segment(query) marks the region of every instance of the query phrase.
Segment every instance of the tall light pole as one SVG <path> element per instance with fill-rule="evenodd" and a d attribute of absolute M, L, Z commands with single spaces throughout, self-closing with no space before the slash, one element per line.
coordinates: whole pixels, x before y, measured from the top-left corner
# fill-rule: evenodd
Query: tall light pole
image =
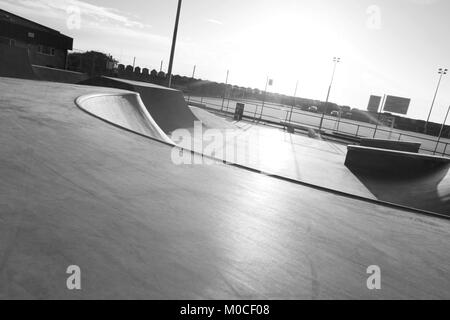
<path fill-rule="evenodd" d="M 384 107 L 386 100 L 386 94 L 384 94 L 382 101 L 380 106 L 378 106 L 377 111 L 378 116 L 377 117 L 376 125 L 373 136 L 373 139 L 375 139 L 379 124 L 380 120 L 381 113 L 383 112 Z"/>
<path fill-rule="evenodd" d="M 269 84 L 272 85 L 271 83 L 272 79 L 271 81 L 267 75 L 267 78 L 264 92 L 263 97 L 262 105 L 261 109 L 260 118 L 261 120 L 263 116 L 264 105 L 265 107 L 265 101 L 267 93 L 267 88 Z M 256 109 L 255 111 L 255 119 L 256 117 Z M 256 108 L 257 110 L 257 107 Z"/>
<path fill-rule="evenodd" d="M 168 87 L 170 88 L 172 84 L 172 73 L 173 63 L 175 51 L 177 37 L 178 29 L 180 14 L 181 10 L 182 0 L 178 0 L 178 5 L 174 30 L 172 43 L 171 52 L 168 70 Z"/>
<path fill-rule="evenodd" d="M 298 87 L 298 85 L 299 81 L 297 80 L 295 89 L 294 93 L 293 102 L 291 109 L 291 111 L 289 119 L 289 123 L 291 122 L 292 118 L 293 110 L 296 103 L 296 98 Z"/>
<path fill-rule="evenodd" d="M 192 76 L 192 80 L 193 80 L 195 79 L 196 65 L 194 65 L 193 70 Z M 189 91 L 188 100 L 189 102 L 190 100 L 191 94 Z"/>
<path fill-rule="evenodd" d="M 226 80 L 225 84 L 225 88 L 222 102 L 221 111 L 223 111 L 224 107 L 224 103 L 227 90 L 229 75 L 229 70 L 227 70 Z"/>
<path fill-rule="evenodd" d="M 328 108 L 328 103 L 331 90 L 334 80 L 337 64 L 341 62 L 341 58 L 337 57 L 334 57 L 333 60 L 334 65 L 333 70 L 331 81 L 329 86 L 326 100 L 325 107 L 323 110 L 321 119 L 319 127 L 319 131 L 322 129 L 325 113 Z"/>
<path fill-rule="evenodd" d="M 442 135 L 445 125 L 447 121 L 448 116 L 450 112 L 450 107 L 449 105 L 446 116 L 442 125 L 440 131 L 436 146 L 433 154 L 436 154 L 438 148 Z M 444 151 L 445 153 L 445 150 Z"/>
<path fill-rule="evenodd" d="M 425 124 L 425 134 L 427 134 L 429 121 L 434 105 L 437 95 L 439 90 L 443 75 L 446 75 L 448 71 L 448 69 L 446 68 L 439 68 L 438 70 L 439 78 L 437 86 L 432 102 L 429 114 L 428 115 L 427 120 Z"/>

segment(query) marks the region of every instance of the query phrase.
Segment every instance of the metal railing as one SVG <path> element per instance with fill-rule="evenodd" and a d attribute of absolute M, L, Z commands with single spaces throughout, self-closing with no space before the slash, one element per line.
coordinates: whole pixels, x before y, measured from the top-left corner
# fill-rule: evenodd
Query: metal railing
<path fill-rule="evenodd" d="M 275 126 L 284 127 L 288 124 L 310 127 L 315 129 L 319 129 L 321 114 L 303 111 L 287 106 L 265 102 L 263 114 L 261 114 L 261 103 L 257 101 L 242 99 L 226 99 L 219 97 L 196 97 L 190 96 L 189 101 L 203 105 L 210 109 L 229 115 L 234 114 L 236 102 L 245 103 L 246 107 L 244 114 L 244 118 L 254 121 L 258 121 L 267 122 Z M 382 126 L 375 127 L 374 125 L 359 123 L 357 121 L 344 118 L 339 118 L 326 115 L 321 129 L 358 138 L 377 138 L 401 141 L 416 142 L 421 144 L 420 151 L 423 153 L 446 156 L 450 156 L 450 141 L 443 140 L 439 141 L 435 138 L 423 135 L 417 135 L 391 128 L 388 129 Z"/>

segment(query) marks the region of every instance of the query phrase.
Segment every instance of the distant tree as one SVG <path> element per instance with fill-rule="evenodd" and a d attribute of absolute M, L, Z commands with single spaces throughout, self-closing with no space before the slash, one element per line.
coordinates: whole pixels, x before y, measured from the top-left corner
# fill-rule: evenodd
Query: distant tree
<path fill-rule="evenodd" d="M 101 52 L 93 51 L 89 51 L 81 53 L 79 52 L 74 52 L 69 54 L 68 59 L 68 66 L 69 70 L 87 73 L 92 76 L 93 75 L 103 75 L 112 74 L 117 68 L 117 63 L 119 62 L 110 55 Z"/>

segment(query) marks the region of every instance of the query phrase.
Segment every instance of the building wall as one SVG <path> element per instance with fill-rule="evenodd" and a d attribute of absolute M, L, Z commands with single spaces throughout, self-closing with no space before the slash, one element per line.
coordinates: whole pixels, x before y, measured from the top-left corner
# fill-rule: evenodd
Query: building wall
<path fill-rule="evenodd" d="M 27 43 L 13 39 L 9 39 L 9 45 L 24 48 L 28 48 L 29 51 L 30 63 L 36 65 L 50 67 L 54 68 L 65 69 L 66 65 L 67 50 L 53 48 L 52 54 L 41 53 L 39 49 L 40 45 Z M 8 42 L 6 38 L 2 37 L 2 44 Z"/>
<path fill-rule="evenodd" d="M 28 45 L 31 64 L 42 66 L 57 68 L 64 69 L 66 64 L 66 59 L 67 51 L 60 49 L 54 49 L 54 55 L 43 54 L 39 52 L 39 45 Z"/>

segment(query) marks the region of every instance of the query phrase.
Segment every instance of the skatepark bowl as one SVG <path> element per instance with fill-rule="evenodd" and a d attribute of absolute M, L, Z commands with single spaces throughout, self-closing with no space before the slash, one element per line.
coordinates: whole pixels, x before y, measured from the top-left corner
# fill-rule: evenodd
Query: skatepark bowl
<path fill-rule="evenodd" d="M 450 220 L 429 212 L 432 206 L 413 209 L 403 202 L 393 203 L 397 190 L 406 190 L 400 198 L 408 198 L 408 193 L 426 186 L 423 198 L 434 204 L 439 198 L 440 215 L 448 214 L 449 188 L 447 171 L 434 171 L 430 177 L 417 176 L 415 181 L 387 182 L 356 174 L 345 166 L 346 146 L 244 122 L 232 122 L 186 104 L 181 93 L 150 85 L 122 81 L 123 87 L 78 85 L 0 77 L 0 263 L 0 299 L 109 299 L 420 299 L 450 299 Z M 170 134 L 181 128 L 193 133 L 197 119 L 205 126 L 234 131 L 233 142 L 246 149 L 256 136 L 259 142 L 256 153 L 249 153 L 241 164 L 225 157 L 212 164 L 176 164 L 171 161 L 175 143 Z M 82 290 L 72 292 L 66 288 L 67 266 L 78 265 L 82 272 Z M 367 289 L 367 267 L 378 265 L 382 273 L 382 290 Z M 392 185 L 391 200 L 380 201 L 380 194 Z M 194 150 L 201 157 L 200 150 Z"/>

